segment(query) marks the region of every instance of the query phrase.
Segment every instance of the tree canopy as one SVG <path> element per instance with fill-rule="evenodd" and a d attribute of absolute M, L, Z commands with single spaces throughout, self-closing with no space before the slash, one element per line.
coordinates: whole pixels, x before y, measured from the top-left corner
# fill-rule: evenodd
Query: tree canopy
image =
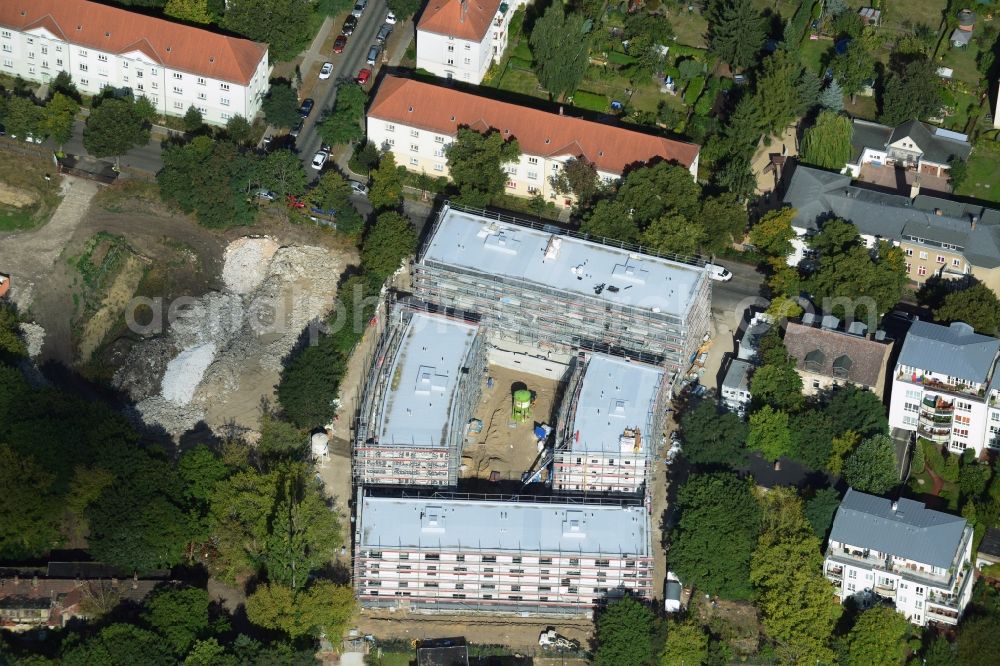
<path fill-rule="evenodd" d="M 814 533 L 821 542 L 825 541 L 828 532 L 832 524 L 833 519 L 840 504 L 840 496 L 834 488 L 824 488 L 819 490 L 804 503 L 804 516 L 812 528 Z"/>
<path fill-rule="evenodd" d="M 149 129 L 146 121 L 137 110 L 135 102 L 130 98 L 123 99 L 106 99 L 96 108 L 92 110 L 87 120 L 83 136 L 84 148 L 95 157 L 119 157 L 135 147 L 149 142 Z"/>
<path fill-rule="evenodd" d="M 750 415 L 747 447 L 752 450 L 759 451 L 769 461 L 773 462 L 784 456 L 788 456 L 792 449 L 792 441 L 788 414 L 783 411 L 773 409 L 770 405 L 765 405 Z"/>
<path fill-rule="evenodd" d="M 299 104 L 298 97 L 296 93 L 287 82 L 277 82 L 271 84 L 267 95 L 263 100 L 261 108 L 268 123 L 276 127 L 292 128 L 296 126 L 301 119 L 298 112 Z"/>
<path fill-rule="evenodd" d="M 252 40 L 267 43 L 271 57 L 276 60 L 289 60 L 305 46 L 311 36 L 310 32 L 312 24 L 309 18 L 312 8 L 310 4 L 301 0 L 228 0 L 221 26 Z"/>
<path fill-rule="evenodd" d="M 926 58 L 917 58 L 893 70 L 887 78 L 883 95 L 880 122 L 894 127 L 908 120 L 925 118 L 937 115 L 940 111 L 943 99 L 943 90 L 940 77 L 936 73 L 936 65 Z"/>
<path fill-rule="evenodd" d="M 862 89 L 866 81 L 874 78 L 875 72 L 875 60 L 865 40 L 859 39 L 852 39 L 847 46 L 845 53 L 837 55 L 832 61 L 830 66 L 835 80 L 845 94 L 854 96 Z"/>
<path fill-rule="evenodd" d="M 831 111 L 822 111 L 813 126 L 806 130 L 802 144 L 802 161 L 824 168 L 840 170 L 850 161 L 852 149 L 851 141 L 853 128 L 850 118 Z"/>
<path fill-rule="evenodd" d="M 653 663 L 653 635 L 655 616 L 649 608 L 631 597 L 625 597 L 620 600 L 611 603 L 596 617 L 596 648 L 593 662 L 595 666 L 618 666 L 622 664 L 631 664 L 640 665 Z"/>
<path fill-rule="evenodd" d="M 459 128 L 455 141 L 445 149 L 450 175 L 459 194 L 456 200 L 463 204 L 475 207 L 485 207 L 493 197 L 504 192 L 507 176 L 504 165 L 516 161 L 520 155 L 520 148 L 516 139 L 504 140 L 500 132 L 495 129 L 483 134 L 468 128 Z"/>
<path fill-rule="evenodd" d="M 766 38 L 766 21 L 750 0 L 714 0 L 709 4 L 707 16 L 709 24 L 708 40 L 710 50 L 721 59 L 729 64 L 735 69 L 740 70 L 748 67 L 755 63 Z"/>
<path fill-rule="evenodd" d="M 888 435 L 880 434 L 862 441 L 854 452 L 844 461 L 842 473 L 845 480 L 854 488 L 863 492 L 878 494 L 885 494 L 899 483 L 899 471 L 893 441 Z"/>
<path fill-rule="evenodd" d="M 410 220 L 402 214 L 392 211 L 387 211 L 378 216 L 375 223 L 366 235 L 362 247 L 362 264 L 378 285 L 399 268 L 402 259 L 415 253 L 417 242 L 416 233 Z"/>
<path fill-rule="evenodd" d="M 868 666 L 872 665 L 897 666 L 903 663 L 907 650 L 907 639 L 911 633 L 911 625 L 904 615 L 889 606 L 879 605 L 861 612 L 847 636 L 847 657 L 844 663 L 848 666 Z"/>
<path fill-rule="evenodd" d="M 364 137 L 363 120 L 367 96 L 363 88 L 353 81 L 344 81 L 338 85 L 336 98 L 333 109 L 328 113 L 324 114 L 317 124 L 317 131 L 324 142 L 333 145 L 343 145 Z"/>
<path fill-rule="evenodd" d="M 247 616 L 250 621 L 262 627 L 283 632 L 294 639 L 308 635 L 317 635 L 321 632 L 331 636 L 338 636 L 342 634 L 353 612 L 355 600 L 352 588 L 327 581 L 317 581 L 305 589 L 297 590 L 275 584 L 266 584 L 258 588 L 248 599 L 246 604 Z"/>
<path fill-rule="evenodd" d="M 297 170 L 302 173 L 301 163 L 288 151 L 276 151 L 267 157 L 267 168 L 257 170 L 252 158 L 238 150 L 234 144 L 226 141 L 217 142 L 207 136 L 197 136 L 190 143 L 167 146 L 162 153 L 163 167 L 156 177 L 163 200 L 175 204 L 187 213 L 195 215 L 200 223 L 207 227 L 216 228 L 249 224 L 254 216 L 254 208 L 248 200 L 247 191 L 255 178 L 262 177 L 271 185 L 277 185 L 284 193 L 290 190 L 285 185 Z"/>
<path fill-rule="evenodd" d="M 747 426 L 739 417 L 728 411 L 719 411 L 712 400 L 703 400 L 692 409 L 685 412 L 681 419 L 681 425 L 684 438 L 684 458 L 695 465 L 736 467 L 741 463 L 745 455 L 745 443 L 747 435 Z"/>
<path fill-rule="evenodd" d="M 708 658 L 709 636 L 707 632 L 692 619 L 678 621 L 670 621 L 667 625 L 667 637 L 659 662 L 660 666 L 697 666 L 705 662 Z"/>
<path fill-rule="evenodd" d="M 693 585 L 707 593 L 733 599 L 748 599 L 751 595 L 749 576 L 751 555 L 756 545 L 760 512 L 758 504 L 751 493 L 749 483 L 728 472 L 693 475 L 679 491 L 676 504 L 679 519 L 670 536 L 671 543 L 670 552 L 671 567 L 686 585 Z"/>
<path fill-rule="evenodd" d="M 588 22 L 585 15 L 571 12 L 567 14 L 562 3 L 552 3 L 535 22 L 529 38 L 529 42 L 539 81 L 546 90 L 553 96 L 560 99 L 576 89 L 588 64 L 590 37 L 585 31 L 585 27 Z"/>
<path fill-rule="evenodd" d="M 969 324 L 978 332 L 987 335 L 995 335 L 1000 327 L 1000 299 L 992 290 L 982 283 L 975 283 L 967 288 L 949 292 L 943 299 L 941 305 L 934 310 L 934 318 L 943 323 L 948 323 L 959 321 Z"/>

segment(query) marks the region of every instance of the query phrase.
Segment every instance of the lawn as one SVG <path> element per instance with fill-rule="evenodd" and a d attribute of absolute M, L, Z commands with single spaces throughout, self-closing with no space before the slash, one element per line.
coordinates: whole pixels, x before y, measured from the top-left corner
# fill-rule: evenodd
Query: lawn
<path fill-rule="evenodd" d="M 676 9 L 671 8 L 667 15 L 675 31 L 676 41 L 680 44 L 697 48 L 705 48 L 707 44 L 705 38 L 707 30 L 707 21 L 699 11 L 687 11 L 686 6 L 680 6 Z"/>
<path fill-rule="evenodd" d="M 957 194 L 1000 203 L 1000 171 L 996 167 L 1000 159 L 1000 144 L 993 140 L 982 139 L 976 143 L 968 163 L 968 169 L 966 179 L 958 189 Z"/>
<path fill-rule="evenodd" d="M 517 67 L 512 63 L 508 63 L 508 66 L 495 86 L 500 89 L 545 99 L 548 97 L 545 91 L 541 89 L 537 78 L 534 73 L 530 70 Z"/>
<path fill-rule="evenodd" d="M 822 75 L 823 69 L 823 62 L 829 52 L 833 47 L 833 41 L 828 39 L 823 39 L 811 40 L 807 38 L 803 43 L 800 49 L 800 60 L 805 67 L 818 75 Z"/>
<path fill-rule="evenodd" d="M 0 231 L 10 231 L 30 229 L 41 225 L 48 221 L 59 202 L 59 177 L 54 175 L 49 181 L 45 180 L 45 174 L 55 174 L 54 166 L 50 161 L 7 150 L 0 146 L 0 206 Z M 0 141 L 5 143 L 15 141 L 5 138 Z"/>

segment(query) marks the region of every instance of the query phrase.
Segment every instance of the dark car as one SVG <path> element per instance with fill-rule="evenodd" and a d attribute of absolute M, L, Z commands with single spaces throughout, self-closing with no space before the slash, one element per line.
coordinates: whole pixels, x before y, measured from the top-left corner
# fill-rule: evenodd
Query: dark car
<path fill-rule="evenodd" d="M 314 107 L 314 100 L 311 98 L 306 98 L 302 103 L 299 110 L 299 115 L 304 119 L 308 117 Z"/>
<path fill-rule="evenodd" d="M 343 52 L 347 42 L 347 36 L 344 34 L 340 34 L 335 40 L 333 47 L 333 51 L 335 54 L 339 54 Z"/>
<path fill-rule="evenodd" d="M 357 17 L 353 15 L 349 15 L 345 20 L 343 25 L 342 32 L 344 35 L 349 36 L 351 35 L 357 26 L 358 21 Z"/>
<path fill-rule="evenodd" d="M 300 120 L 296 126 L 290 130 L 289 135 L 294 138 L 298 137 L 304 124 L 304 120 Z"/>

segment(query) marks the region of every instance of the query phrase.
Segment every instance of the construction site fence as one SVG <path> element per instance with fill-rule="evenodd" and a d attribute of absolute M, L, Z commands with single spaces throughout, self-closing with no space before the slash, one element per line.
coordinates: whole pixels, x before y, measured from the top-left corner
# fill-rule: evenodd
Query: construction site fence
<path fill-rule="evenodd" d="M 362 489 L 363 497 L 397 497 L 405 499 L 424 499 L 457 500 L 491 502 L 509 502 L 553 504 L 617 506 L 622 507 L 643 506 L 642 498 L 624 497 L 609 497 L 602 494 L 570 493 L 556 495 L 484 493 L 477 493 L 415 488 L 395 489 L 384 487 L 366 487 Z"/>

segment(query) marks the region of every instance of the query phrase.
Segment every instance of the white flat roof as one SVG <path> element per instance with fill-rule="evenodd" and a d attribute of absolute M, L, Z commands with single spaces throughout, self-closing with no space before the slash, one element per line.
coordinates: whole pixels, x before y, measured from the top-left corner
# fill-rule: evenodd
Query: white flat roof
<path fill-rule="evenodd" d="M 650 365 L 630 362 L 620 358 L 593 353 L 586 368 L 575 413 L 572 444 L 572 451 L 620 451 L 620 439 L 625 428 L 639 428 L 641 432 L 641 452 L 648 450 L 649 440 L 658 433 L 648 432 L 651 413 L 654 408 L 658 389 L 663 377 L 663 371 Z"/>
<path fill-rule="evenodd" d="M 650 547 L 649 520 L 645 508 L 640 505 L 630 506 L 520 502 L 439 498 L 405 498 L 363 497 L 360 518 L 360 547 L 365 548 L 419 548 L 448 550 L 477 549 L 496 551 L 569 551 L 586 553 L 625 554 L 640 557 L 648 556 Z"/>
<path fill-rule="evenodd" d="M 461 370 L 478 331 L 476 326 L 418 312 L 413 314 L 389 370 L 389 389 L 385 393 L 377 430 L 380 445 L 438 447 L 447 445 L 449 420 Z"/>
<path fill-rule="evenodd" d="M 618 305 L 631 306 L 684 318 L 702 280 L 708 279 L 703 268 L 567 236 L 496 220 L 445 206 L 440 213 L 442 218 L 424 253 L 424 259 L 505 277 L 535 282 L 543 286 L 598 298 Z"/>

